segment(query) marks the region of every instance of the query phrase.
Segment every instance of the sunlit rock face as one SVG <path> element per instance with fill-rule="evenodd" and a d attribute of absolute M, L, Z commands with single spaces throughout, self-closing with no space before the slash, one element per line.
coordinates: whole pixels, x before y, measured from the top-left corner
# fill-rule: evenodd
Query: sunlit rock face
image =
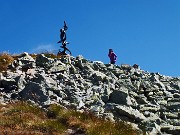
<path fill-rule="evenodd" d="M 60 58 L 49 58 L 42 54 L 37 55 L 36 58 L 32 58 L 28 53 L 23 53 L 10 65 L 7 72 L 0 73 L 0 102 L 5 103 L 14 100 L 26 100 L 38 104 L 42 107 L 46 107 L 50 104 L 60 104 L 66 107 L 70 107 L 82 111 L 87 110 L 92 112 L 99 117 L 113 121 L 118 120 L 128 121 L 140 129 L 145 129 L 147 134 L 171 134 L 175 135 L 180 133 L 180 78 L 176 78 L 162 75 L 158 73 L 151 73 L 141 70 L 137 64 L 133 65 L 119 65 L 105 64 L 99 61 L 90 61 L 80 56 L 75 57 L 71 56 L 64 56 Z"/>

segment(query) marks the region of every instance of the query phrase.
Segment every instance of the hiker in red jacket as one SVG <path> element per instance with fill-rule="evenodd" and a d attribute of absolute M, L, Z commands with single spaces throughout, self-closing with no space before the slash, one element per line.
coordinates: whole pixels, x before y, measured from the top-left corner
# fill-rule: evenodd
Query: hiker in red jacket
<path fill-rule="evenodd" d="M 108 55 L 110 59 L 110 63 L 112 64 L 116 64 L 115 63 L 117 59 L 117 56 L 113 51 L 112 49 L 109 49 L 109 54 Z"/>

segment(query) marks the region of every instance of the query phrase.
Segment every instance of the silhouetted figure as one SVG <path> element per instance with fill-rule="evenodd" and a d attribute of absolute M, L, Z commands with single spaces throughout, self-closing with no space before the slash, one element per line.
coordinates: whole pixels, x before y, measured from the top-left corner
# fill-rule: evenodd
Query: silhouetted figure
<path fill-rule="evenodd" d="M 60 28 L 60 41 L 58 41 L 58 43 L 62 43 L 63 44 L 66 40 L 66 31 L 68 28 L 65 21 L 64 22 L 64 26 L 61 30 Z"/>
<path fill-rule="evenodd" d="M 69 52 L 71 56 L 71 52 L 66 46 L 66 44 L 70 44 L 66 41 L 66 31 L 68 28 L 65 21 L 64 20 L 64 25 L 62 29 L 60 29 L 60 41 L 57 42 L 62 44 L 62 46 L 59 46 L 65 50 L 61 51 L 59 49 L 58 55 L 66 55 L 66 51 L 70 51 Z"/>
<path fill-rule="evenodd" d="M 110 59 L 110 63 L 112 64 L 116 64 L 115 63 L 117 59 L 117 56 L 113 51 L 112 49 L 109 49 L 109 54 L 108 55 Z"/>

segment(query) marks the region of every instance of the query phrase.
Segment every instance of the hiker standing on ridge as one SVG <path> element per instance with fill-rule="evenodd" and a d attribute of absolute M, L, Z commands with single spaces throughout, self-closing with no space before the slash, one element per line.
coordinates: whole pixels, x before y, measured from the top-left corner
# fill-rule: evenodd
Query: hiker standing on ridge
<path fill-rule="evenodd" d="M 108 57 L 110 58 L 110 62 L 111 64 L 115 64 L 116 60 L 117 60 L 117 56 L 113 51 L 112 49 L 109 49 L 109 52 Z"/>

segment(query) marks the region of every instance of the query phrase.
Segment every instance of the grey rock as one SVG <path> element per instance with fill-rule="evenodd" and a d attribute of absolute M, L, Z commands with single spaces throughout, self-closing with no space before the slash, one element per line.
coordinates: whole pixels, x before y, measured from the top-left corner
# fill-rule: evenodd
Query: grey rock
<path fill-rule="evenodd" d="M 116 110 L 120 116 L 124 116 L 128 117 L 128 118 L 133 120 L 137 122 L 139 122 L 145 120 L 146 118 L 143 114 L 139 112 L 139 111 L 132 108 L 131 107 L 123 106 L 118 105 L 117 107 L 116 105 Z"/>
<path fill-rule="evenodd" d="M 179 135 L 180 131 L 180 126 L 166 125 L 168 126 L 163 126 L 161 127 L 161 131 L 164 132 L 175 135 Z"/>
<path fill-rule="evenodd" d="M 104 80 L 106 76 L 104 73 L 98 71 L 94 71 L 93 75 L 92 73 L 93 80 L 94 78 L 94 81 L 104 81 Z"/>
<path fill-rule="evenodd" d="M 174 93 L 173 96 L 175 98 L 180 98 L 180 94 L 178 93 Z"/>
<path fill-rule="evenodd" d="M 5 92 L 11 92 L 17 88 L 16 82 L 15 79 L 11 78 L 11 79 L 4 78 L 3 80 L 0 80 L 0 88 L 3 88 Z"/>
<path fill-rule="evenodd" d="M 147 104 L 148 103 L 147 99 L 148 98 L 143 95 L 138 95 L 140 96 L 136 97 L 136 100 L 138 104 Z"/>
<path fill-rule="evenodd" d="M 22 75 L 18 76 L 14 79 L 16 80 L 18 89 L 21 90 L 25 88 L 25 86 L 27 83 L 24 76 Z"/>
<path fill-rule="evenodd" d="M 170 77 L 162 75 L 158 73 L 151 73 L 142 70 L 138 67 L 126 64 L 122 64 L 121 66 L 110 64 L 104 64 L 103 62 L 86 60 L 82 55 L 75 58 L 71 56 L 52 59 L 47 57 L 43 54 L 37 55 L 36 59 L 33 59 L 27 52 L 18 57 L 8 68 L 7 72 L 0 73 L 0 102 L 4 103 L 21 98 L 32 102 L 38 104 L 42 107 L 46 107 L 50 104 L 60 104 L 65 107 L 70 107 L 80 111 L 85 111 L 89 110 L 99 117 L 112 121 L 117 120 L 123 120 L 140 127 L 138 128 L 146 127 L 146 134 L 178 134 L 180 123 L 179 119 L 180 115 L 180 88 L 180 78 Z"/>
<path fill-rule="evenodd" d="M 84 107 L 85 103 L 84 105 L 84 102 L 81 100 L 80 99 L 78 104 L 77 109 L 82 109 L 80 108 Z"/>
<path fill-rule="evenodd" d="M 105 120 L 115 121 L 114 118 L 114 117 L 113 113 L 103 113 L 103 116 Z"/>
<path fill-rule="evenodd" d="M 45 88 L 39 84 L 34 82 L 29 82 L 25 87 L 19 94 L 21 98 L 27 100 L 31 100 L 41 104 L 43 103 L 44 104 L 43 102 L 45 102 L 49 99 L 48 98 L 47 92 Z"/>
<path fill-rule="evenodd" d="M 60 65 L 55 65 L 48 70 L 52 73 L 65 73 L 63 72 L 67 71 L 67 69 L 66 65 L 62 65 L 64 64 Z"/>
<path fill-rule="evenodd" d="M 124 87 L 122 87 L 118 90 L 114 90 L 110 95 L 109 101 L 113 103 L 124 105 L 131 105 L 132 104 L 130 98 L 128 94 L 128 89 Z"/>
<path fill-rule="evenodd" d="M 176 110 L 180 109 L 180 102 L 170 102 L 167 104 L 167 108 L 172 110 Z"/>
<path fill-rule="evenodd" d="M 101 96 L 102 101 L 106 103 L 109 101 L 109 95 L 105 95 Z"/>
<path fill-rule="evenodd" d="M 160 108 L 154 107 L 148 107 L 142 106 L 144 107 L 140 108 L 140 111 L 143 112 L 147 111 L 155 113 L 160 110 L 158 109 Z"/>
<path fill-rule="evenodd" d="M 27 64 L 31 62 L 35 62 L 35 60 L 26 52 L 22 53 L 18 58 L 18 61 L 21 61 L 22 64 Z"/>
<path fill-rule="evenodd" d="M 176 89 L 179 90 L 180 90 L 180 80 L 177 81 L 173 83 L 170 83 L 170 87 L 171 86 Z"/>
<path fill-rule="evenodd" d="M 179 117 L 178 118 L 178 113 L 165 112 L 164 113 L 168 119 L 178 119 Z"/>
<path fill-rule="evenodd" d="M 150 126 L 152 127 L 146 127 L 147 133 L 150 135 L 154 135 L 163 134 L 161 132 L 161 128 L 158 124 L 154 123 Z"/>
<path fill-rule="evenodd" d="M 47 58 L 44 54 L 41 54 L 37 55 L 36 61 L 36 65 L 41 67 L 45 67 L 43 68 L 48 69 L 53 66 L 53 63 L 55 61 L 51 58 Z"/>
<path fill-rule="evenodd" d="M 105 71 L 103 72 L 107 71 L 107 69 L 106 65 L 103 64 L 105 63 L 94 61 L 93 63 L 93 67 L 95 71 Z"/>

